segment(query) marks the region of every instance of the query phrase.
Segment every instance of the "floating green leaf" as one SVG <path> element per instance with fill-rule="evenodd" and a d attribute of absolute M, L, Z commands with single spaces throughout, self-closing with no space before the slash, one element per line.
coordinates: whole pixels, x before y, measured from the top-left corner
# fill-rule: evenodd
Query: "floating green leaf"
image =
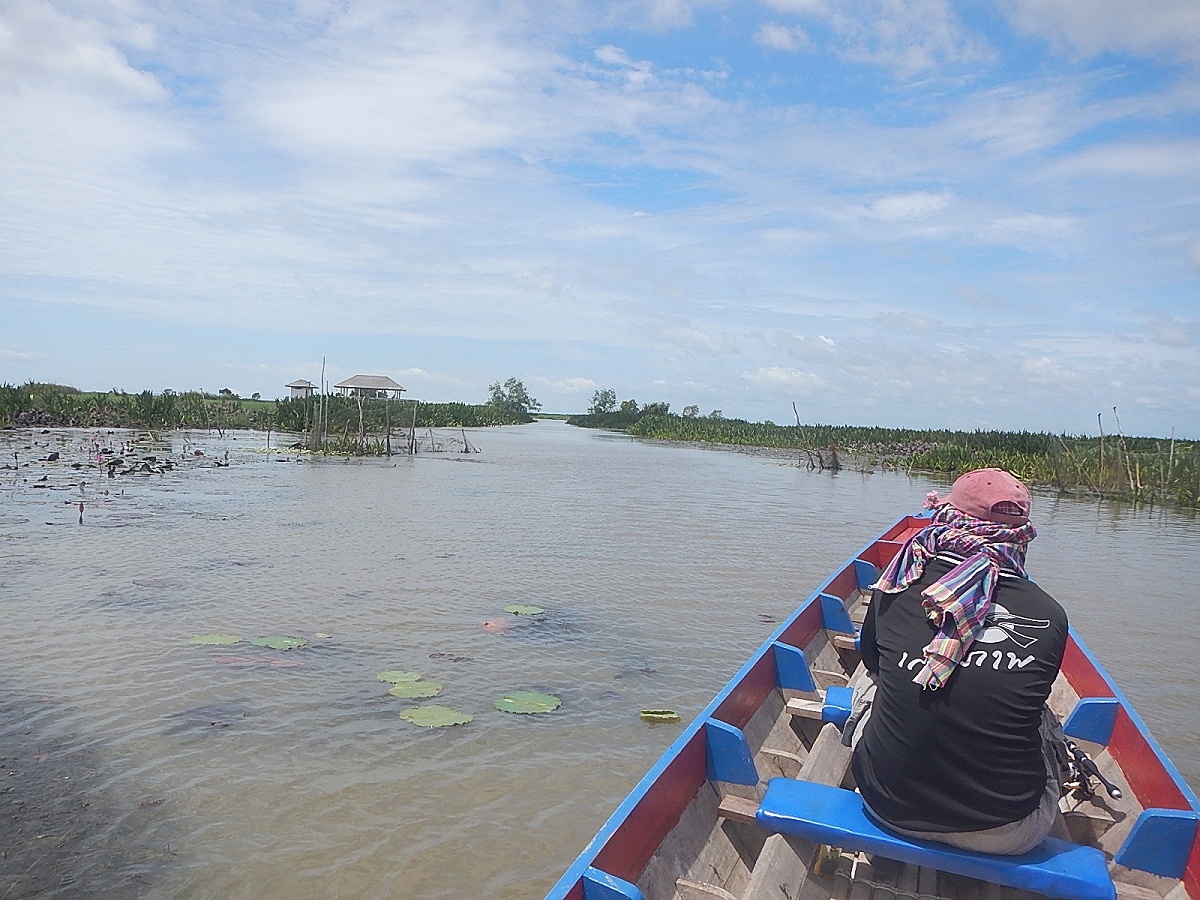
<path fill-rule="evenodd" d="M 639 712 L 642 719 L 649 722 L 677 722 L 681 721 L 681 716 L 673 710 L 667 709 L 644 709 Z"/>
<path fill-rule="evenodd" d="M 378 674 L 377 678 L 381 681 L 393 684 L 418 681 L 421 677 L 420 673 L 394 670 L 388 670 Z"/>
<path fill-rule="evenodd" d="M 390 695 L 407 699 L 419 699 L 433 697 L 439 694 L 442 689 L 442 685 L 432 681 L 410 681 L 397 684 L 389 690 Z"/>
<path fill-rule="evenodd" d="M 473 716 L 442 706 L 433 705 L 417 707 L 401 712 L 399 716 L 415 725 L 426 727 L 437 727 L 467 724 L 473 720 Z"/>
<path fill-rule="evenodd" d="M 529 714 L 548 712 L 558 708 L 561 704 L 561 699 L 552 695 L 534 692 L 518 691 L 507 694 L 493 702 L 497 710 L 514 713 Z"/>
<path fill-rule="evenodd" d="M 237 635 L 227 634 L 207 634 L 192 637 L 190 642 L 205 645 L 221 645 L 234 644 L 241 641 L 241 637 Z"/>
<path fill-rule="evenodd" d="M 302 648 L 308 645 L 308 641 L 302 638 L 291 636 L 272 635 L 256 638 L 249 642 L 253 645 L 279 650 L 289 650 Z"/>
<path fill-rule="evenodd" d="M 504 612 L 516 615 L 539 615 L 545 613 L 544 609 L 534 605 L 514 604 L 503 607 Z"/>

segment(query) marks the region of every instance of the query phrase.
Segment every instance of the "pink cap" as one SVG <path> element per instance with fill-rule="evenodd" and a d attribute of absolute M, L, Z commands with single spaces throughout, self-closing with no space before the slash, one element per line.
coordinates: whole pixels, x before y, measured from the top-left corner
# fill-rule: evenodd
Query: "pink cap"
<path fill-rule="evenodd" d="M 996 468 L 986 468 L 965 473 L 955 481 L 947 500 L 951 505 L 960 511 L 977 518 L 1014 526 L 1025 525 L 1028 521 L 1031 508 L 1031 497 L 1028 489 L 1019 479 L 1007 472 Z"/>

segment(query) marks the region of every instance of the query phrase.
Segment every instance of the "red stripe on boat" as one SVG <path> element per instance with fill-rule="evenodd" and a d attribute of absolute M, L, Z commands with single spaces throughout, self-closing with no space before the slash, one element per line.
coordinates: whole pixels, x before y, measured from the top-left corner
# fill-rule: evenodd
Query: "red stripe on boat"
<path fill-rule="evenodd" d="M 1122 706 L 1118 710 L 1112 734 L 1108 747 L 1110 753 L 1119 765 L 1136 797 L 1143 807 L 1182 810 L 1191 810 L 1190 805 L 1153 748 Z"/>
<path fill-rule="evenodd" d="M 713 717 L 742 730 L 762 705 L 766 698 L 777 686 L 777 676 L 773 652 L 767 651 L 751 668 L 713 712 Z M 818 608 L 816 615 L 819 621 L 820 615 Z"/>
<path fill-rule="evenodd" d="M 596 868 L 635 884 L 646 865 L 665 837 L 677 823 L 685 810 L 707 778 L 707 749 L 705 729 L 701 727 L 651 785 L 596 856 L 592 864 Z"/>
<path fill-rule="evenodd" d="M 1105 678 L 1096 668 L 1086 654 L 1078 645 L 1073 636 L 1069 636 L 1065 649 L 1062 670 L 1072 688 L 1080 698 L 1097 697 L 1103 698 L 1116 696 Z"/>
<path fill-rule="evenodd" d="M 836 574 L 828 583 L 823 592 L 839 598 L 844 601 L 855 593 L 858 588 L 857 574 L 852 560 L 849 565 Z M 796 643 L 796 639 L 789 638 L 787 642 L 797 646 L 805 646 L 815 632 L 806 637 L 802 643 Z M 820 628 L 819 616 L 816 627 Z"/>
<path fill-rule="evenodd" d="M 792 622 L 788 624 L 779 638 L 779 642 L 801 649 L 805 649 L 823 626 L 820 600 L 814 600 L 808 604 Z M 848 575 L 851 584 L 855 583 L 852 569 L 848 569 L 834 581 L 840 580 L 843 575 Z M 828 593 L 835 594 L 834 585 L 831 583 Z M 838 593 L 835 595 L 844 598 L 848 594 Z M 729 720 L 722 717 L 724 721 L 736 724 Z"/>
<path fill-rule="evenodd" d="M 1195 900 L 1200 900 L 1200 830 L 1192 842 L 1193 843 L 1183 878 L 1184 887 L 1189 896 Z"/>

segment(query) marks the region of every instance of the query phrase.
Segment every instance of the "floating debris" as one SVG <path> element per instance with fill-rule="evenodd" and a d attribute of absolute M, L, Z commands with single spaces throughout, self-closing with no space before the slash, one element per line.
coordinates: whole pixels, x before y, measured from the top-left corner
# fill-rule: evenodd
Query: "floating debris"
<path fill-rule="evenodd" d="M 503 607 L 503 611 L 511 614 L 529 616 L 544 614 L 545 610 L 542 608 L 534 605 L 518 604 L 512 604 Z"/>
<path fill-rule="evenodd" d="M 429 654 L 429 659 L 441 659 L 455 663 L 469 661 L 473 661 L 472 657 L 441 652 L 434 652 Z"/>
<path fill-rule="evenodd" d="M 681 722 L 681 716 L 673 710 L 667 709 L 644 709 L 640 711 L 640 716 L 644 721 L 657 723 L 674 722 Z"/>

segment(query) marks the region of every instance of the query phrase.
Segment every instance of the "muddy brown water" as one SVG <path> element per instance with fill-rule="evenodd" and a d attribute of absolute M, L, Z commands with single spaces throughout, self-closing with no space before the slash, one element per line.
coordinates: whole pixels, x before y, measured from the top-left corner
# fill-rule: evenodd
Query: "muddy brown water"
<path fill-rule="evenodd" d="M 843 560 L 942 482 L 890 473 L 815 474 L 771 458 L 654 444 L 543 422 L 470 434 L 483 452 L 349 462 L 263 452 L 264 434 L 175 434 L 125 450 L 174 461 L 170 471 L 108 476 L 91 451 L 132 441 L 128 432 L 1 432 L 0 468 L 0 610 L 3 614 L 0 700 L 0 897 L 329 898 L 540 898 L 682 726 L 643 724 L 638 709 L 670 707 L 690 720 L 779 622 Z M 1039 495 L 1030 571 L 1056 597 L 1192 785 L 1200 784 L 1194 590 L 1200 533 L 1195 515 Z M 475 716 L 467 726 L 425 731 L 398 718 L 413 702 L 391 697 L 376 675 L 387 668 L 415 671 L 445 686 L 436 702 Z M 492 700 L 511 690 L 549 691 L 564 701 L 555 713 L 525 717 L 495 711 Z M 285 652 L 239 644 L 210 648 L 189 639 L 211 633 L 304 636 L 307 648 Z M 544 607 L 537 621 L 505 616 L 512 602 Z"/>

